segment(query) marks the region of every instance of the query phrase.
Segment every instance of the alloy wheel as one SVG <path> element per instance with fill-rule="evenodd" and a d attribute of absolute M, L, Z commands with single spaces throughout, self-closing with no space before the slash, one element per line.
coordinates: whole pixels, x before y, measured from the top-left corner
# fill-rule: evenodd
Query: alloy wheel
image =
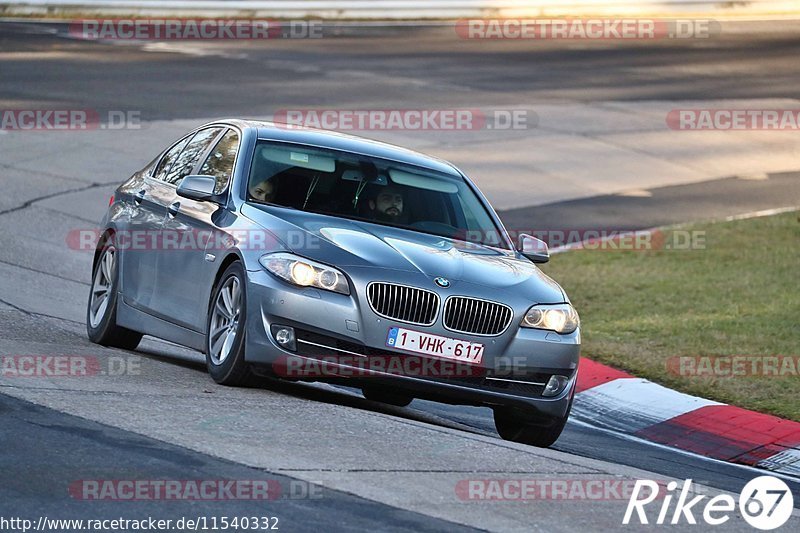
<path fill-rule="evenodd" d="M 116 251 L 112 246 L 108 246 L 103 252 L 101 257 L 93 280 L 89 317 L 91 327 L 97 328 L 105 316 L 112 295 L 115 263 L 116 257 Z"/>
<path fill-rule="evenodd" d="M 239 279 L 235 276 L 231 276 L 225 282 L 218 293 L 212 312 L 212 317 L 209 334 L 209 352 L 213 363 L 220 366 L 230 354 L 235 342 L 238 329 L 241 310 L 241 289 Z"/>

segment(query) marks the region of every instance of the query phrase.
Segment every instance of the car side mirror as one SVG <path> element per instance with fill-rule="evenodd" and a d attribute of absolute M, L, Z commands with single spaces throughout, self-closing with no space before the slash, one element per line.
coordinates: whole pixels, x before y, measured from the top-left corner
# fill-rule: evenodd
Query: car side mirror
<path fill-rule="evenodd" d="M 542 240 L 527 234 L 519 234 L 519 250 L 521 254 L 535 263 L 548 263 L 550 256 L 547 244 Z"/>
<path fill-rule="evenodd" d="M 217 197 L 214 192 L 216 185 L 216 180 L 213 176 L 205 175 L 188 175 L 181 180 L 177 188 L 177 194 L 182 197 L 199 201 L 216 201 Z"/>

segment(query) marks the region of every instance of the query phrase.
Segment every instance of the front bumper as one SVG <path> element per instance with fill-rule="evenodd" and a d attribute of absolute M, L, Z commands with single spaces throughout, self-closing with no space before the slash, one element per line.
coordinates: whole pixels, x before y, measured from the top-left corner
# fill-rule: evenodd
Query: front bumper
<path fill-rule="evenodd" d="M 367 280 L 351 279 L 352 294 L 348 296 L 310 288 L 295 288 L 262 271 L 248 271 L 248 302 L 246 360 L 256 366 L 289 379 L 343 382 L 351 386 L 380 385 L 404 391 L 415 397 L 456 404 L 517 407 L 535 411 L 544 416 L 561 417 L 566 415 L 574 389 L 580 348 L 580 331 L 568 335 L 517 327 L 530 302 L 513 305 L 512 325 L 499 336 L 458 335 L 443 328 L 440 315 L 431 327 L 404 324 L 375 315 L 363 295 Z M 485 344 L 484 355 L 481 365 L 470 365 L 388 348 L 386 342 L 388 330 L 394 325 L 447 337 Z M 297 349 L 293 352 L 280 348 L 270 332 L 271 325 L 293 326 L 297 334 Z M 546 397 L 541 394 L 550 375 L 568 376 L 569 382 L 556 396 Z M 398 280 L 419 286 L 420 280 Z"/>

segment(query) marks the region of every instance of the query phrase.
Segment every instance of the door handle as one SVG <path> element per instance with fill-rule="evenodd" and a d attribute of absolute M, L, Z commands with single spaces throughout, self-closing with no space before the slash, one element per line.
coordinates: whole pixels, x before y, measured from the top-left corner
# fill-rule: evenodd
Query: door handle
<path fill-rule="evenodd" d="M 133 199 L 135 204 L 135 205 L 140 206 L 143 201 L 146 195 L 146 190 L 141 190 L 135 194 Z"/>
<path fill-rule="evenodd" d="M 178 214 L 180 207 L 180 202 L 174 202 L 169 206 L 167 210 L 170 217 L 173 218 Z"/>

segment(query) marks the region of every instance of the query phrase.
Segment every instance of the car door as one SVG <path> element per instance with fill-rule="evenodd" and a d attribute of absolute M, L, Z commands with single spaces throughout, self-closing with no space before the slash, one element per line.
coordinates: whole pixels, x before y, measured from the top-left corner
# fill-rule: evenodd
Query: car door
<path fill-rule="evenodd" d="M 166 176 L 192 136 L 191 133 L 177 142 L 165 151 L 159 160 L 130 193 L 130 215 L 127 221 L 127 227 L 117 236 L 120 259 L 123 298 L 127 304 L 144 311 L 151 312 L 153 308 L 153 297 L 155 290 L 157 250 L 159 246 L 158 235 L 167 212 L 167 208 L 175 193 L 165 182 Z"/>
<path fill-rule="evenodd" d="M 214 260 L 207 260 L 205 248 L 213 232 L 215 215 L 222 216 L 222 207 L 214 202 L 203 202 L 177 196 L 177 191 L 161 227 L 164 245 L 159 253 L 156 276 L 157 284 L 154 299 L 157 314 L 181 326 L 202 332 L 205 326 L 206 303 L 202 301 L 203 295 L 208 293 L 215 273 L 216 263 L 213 251 Z M 200 130 L 184 150 L 180 158 L 180 168 L 167 180 L 176 186 L 188 174 L 212 174 L 217 180 L 215 191 L 219 194 L 226 191 L 238 150 L 240 135 L 236 130 L 218 127 Z"/>

